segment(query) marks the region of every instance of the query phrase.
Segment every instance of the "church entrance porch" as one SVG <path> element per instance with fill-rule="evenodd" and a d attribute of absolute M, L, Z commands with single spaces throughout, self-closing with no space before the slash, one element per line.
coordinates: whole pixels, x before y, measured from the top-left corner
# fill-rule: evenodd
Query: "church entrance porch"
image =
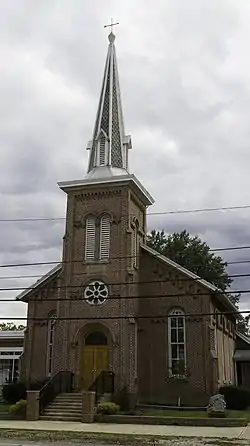
<path fill-rule="evenodd" d="M 86 333 L 83 339 L 82 345 L 81 376 L 81 388 L 84 390 L 89 390 L 94 383 L 101 374 L 101 373 L 109 370 L 110 358 L 110 340 L 107 334 L 102 329 L 98 328 L 99 329 L 92 329 Z"/>

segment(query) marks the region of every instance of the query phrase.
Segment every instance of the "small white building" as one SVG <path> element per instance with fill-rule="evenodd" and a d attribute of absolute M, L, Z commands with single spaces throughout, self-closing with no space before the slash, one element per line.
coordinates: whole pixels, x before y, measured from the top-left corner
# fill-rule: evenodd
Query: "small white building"
<path fill-rule="evenodd" d="M 0 387 L 7 382 L 10 382 L 19 377 L 19 372 L 20 358 L 23 352 L 24 335 L 24 331 L 0 331 Z"/>

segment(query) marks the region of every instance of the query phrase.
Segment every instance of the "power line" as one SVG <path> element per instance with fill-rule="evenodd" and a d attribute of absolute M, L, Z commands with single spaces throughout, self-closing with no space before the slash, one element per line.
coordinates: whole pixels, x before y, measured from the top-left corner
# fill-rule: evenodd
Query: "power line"
<path fill-rule="evenodd" d="M 112 285 L 139 284 L 151 283 L 166 282 L 173 282 L 174 280 L 174 279 L 164 279 L 166 280 L 152 281 L 144 281 L 128 283 L 129 282 L 120 282 L 106 283 L 106 285 Z M 10 276 L 0 276 L 0 280 L 18 279 L 37 278 L 42 278 L 46 273 L 43 275 L 30 275 Z M 250 277 L 250 273 L 245 273 L 247 274 L 240 274 L 228 275 L 228 278 L 239 278 Z M 194 281 L 201 280 L 202 278 L 203 277 L 199 277 L 194 279 L 190 278 L 184 278 L 176 279 L 175 280 L 182 281 L 188 281 L 192 280 Z M 80 272 L 82 273 L 78 273 L 74 274 L 74 276 L 78 276 L 87 275 L 90 273 L 84 272 Z M 20 288 L 23 289 L 27 289 L 25 288 Z"/>
<path fill-rule="evenodd" d="M 63 321 L 96 320 L 112 320 L 135 319 L 168 319 L 174 316 L 173 315 L 167 314 L 143 315 L 136 315 L 132 313 L 132 314 L 125 316 L 108 316 L 88 317 L 56 317 L 55 320 L 58 321 Z M 182 317 L 189 318 L 187 317 L 199 318 L 211 316 L 217 317 L 219 315 L 229 316 L 230 315 L 239 315 L 238 311 L 229 311 L 227 312 L 221 312 L 215 313 L 211 312 L 205 313 L 184 313 Z M 41 322 L 45 321 L 49 321 L 52 319 L 48 317 L 43 318 L 33 317 L 14 317 L 15 320 L 30 321 L 34 322 L 35 321 Z M 7 320 L 13 321 L 13 318 L 7 317 L 0 317 L 0 320 L 9 321 Z M 240 312 L 242 314 L 249 314 L 250 310 L 244 310 Z"/>
<path fill-rule="evenodd" d="M 241 260 L 239 261 L 231 261 L 227 262 L 226 261 L 227 265 L 238 264 L 245 264 L 250 263 L 250 260 Z"/>
<path fill-rule="evenodd" d="M 55 265 L 69 263 L 83 263 L 83 259 L 78 260 L 74 259 L 76 260 L 64 261 L 62 262 L 58 261 L 36 262 L 25 263 L 5 264 L 0 264 L 0 268 L 20 267 L 24 266 L 49 265 Z M 211 249 L 208 251 L 213 252 L 229 251 L 234 250 L 241 250 L 250 249 L 249 245 L 245 246 L 242 246 L 230 247 Z M 130 259 L 134 259 L 140 257 L 139 255 L 134 255 L 132 256 L 115 256 L 110 258 L 109 261 L 114 260 Z M 224 263 L 230 264 L 235 263 L 237 262 L 226 262 Z M 244 263 L 246 261 L 240 261 L 236 263 Z"/>
<path fill-rule="evenodd" d="M 226 292 L 220 291 L 215 291 L 211 290 L 203 293 L 196 293 L 192 292 L 188 293 L 159 294 L 153 295 L 152 294 L 148 295 L 140 295 L 132 296 L 134 295 L 128 296 L 129 295 L 122 296 L 118 294 L 111 295 L 105 299 L 108 300 L 117 300 L 117 301 L 121 300 L 138 299 L 138 300 L 143 299 L 165 298 L 180 297 L 198 297 L 212 295 L 231 295 L 246 294 L 250 293 L 250 289 L 245 290 L 240 290 L 224 291 Z M 82 301 L 82 297 L 79 295 L 75 297 L 65 298 L 60 298 L 56 297 L 52 298 L 39 298 L 29 299 L 29 302 L 54 302 L 67 301 L 71 302 L 76 301 Z M 20 302 L 22 301 L 16 298 L 6 299 L 1 299 L 0 297 L 0 302 Z M 77 286 L 79 288 L 83 288 L 85 287 Z M 60 287 L 56 288 L 54 289 L 60 289 Z"/>
<path fill-rule="evenodd" d="M 232 210 L 249 209 L 250 205 L 243 205 L 241 206 L 231 206 L 221 207 L 207 208 L 187 209 L 183 209 L 170 211 L 156 212 L 151 212 L 147 213 L 148 216 L 155 215 L 153 216 L 162 215 L 180 214 L 193 213 L 209 212 L 224 211 Z M 57 221 L 64 220 L 67 218 L 65 217 L 28 217 L 26 218 L 20 218 L 4 219 L 0 219 L 0 222 L 26 222 L 47 221 Z"/>
<path fill-rule="evenodd" d="M 114 282 L 104 283 L 108 286 L 126 286 L 158 284 L 162 283 L 162 284 L 166 283 L 181 282 L 198 282 L 201 280 L 207 280 L 200 277 L 194 278 L 190 277 L 188 278 L 173 278 L 154 280 L 145 281 L 125 282 Z M 69 289 L 74 288 L 72 289 L 84 288 L 88 287 L 88 284 L 84 285 L 64 285 L 58 286 L 43 285 L 43 289 L 53 290 L 64 289 Z M 34 285 L 29 287 L 16 287 L 0 288 L 0 292 L 7 291 L 26 291 L 35 290 Z M 241 278 L 250 277 L 249 273 L 244 274 L 239 274 L 228 276 L 230 278 Z M 220 293 L 237 293 L 237 291 L 231 291 L 229 290 L 225 291 L 221 290 Z M 88 273 L 81 273 L 80 275 L 88 275 Z"/>
<path fill-rule="evenodd" d="M 12 276 L 0 276 L 0 280 L 16 279 L 20 279 L 35 278 L 40 278 L 44 276 L 40 274 L 41 275 L 28 275 Z"/>
<path fill-rule="evenodd" d="M 219 252 L 224 251 L 239 250 L 250 249 L 250 246 L 248 245 L 244 246 L 240 246 L 232 247 L 218 248 L 214 249 L 210 249 L 211 252 Z"/>

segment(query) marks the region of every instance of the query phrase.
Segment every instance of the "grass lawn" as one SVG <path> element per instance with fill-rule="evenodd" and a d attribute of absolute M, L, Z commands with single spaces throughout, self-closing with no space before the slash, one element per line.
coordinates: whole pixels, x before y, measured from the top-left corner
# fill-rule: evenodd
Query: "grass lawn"
<path fill-rule="evenodd" d="M 9 407 L 12 405 L 5 403 L 0 403 L 0 415 L 4 413 L 5 415 L 5 413 L 9 413 Z"/>
<path fill-rule="evenodd" d="M 156 410 L 152 411 L 143 411 L 143 413 L 138 412 L 138 416 L 140 414 L 150 416 L 156 416 L 154 417 L 161 416 L 175 418 L 185 417 L 194 418 L 207 418 L 207 414 L 206 411 L 197 411 L 171 410 Z M 227 412 L 227 417 L 232 418 L 243 418 L 247 419 L 248 422 L 250 422 L 250 410 L 243 411 L 229 410 Z"/>
<path fill-rule="evenodd" d="M 0 411 L 3 411 L 8 410 L 11 405 L 7 403 L 0 403 Z"/>

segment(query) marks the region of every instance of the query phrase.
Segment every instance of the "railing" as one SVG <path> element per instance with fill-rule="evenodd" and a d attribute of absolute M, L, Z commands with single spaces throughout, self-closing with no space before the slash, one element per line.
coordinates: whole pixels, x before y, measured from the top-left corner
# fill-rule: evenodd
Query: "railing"
<path fill-rule="evenodd" d="M 95 391 L 96 393 L 96 401 L 98 401 L 102 395 L 106 393 L 113 394 L 114 392 L 114 373 L 110 371 L 102 371 L 98 376 L 89 389 L 91 391 Z"/>
<path fill-rule="evenodd" d="M 55 399 L 57 395 L 63 392 L 68 393 L 73 391 L 73 373 L 69 371 L 60 371 L 52 377 L 42 388 L 40 391 L 40 397 L 39 395 L 40 403 L 40 413 L 42 413 L 45 408 Z"/>

